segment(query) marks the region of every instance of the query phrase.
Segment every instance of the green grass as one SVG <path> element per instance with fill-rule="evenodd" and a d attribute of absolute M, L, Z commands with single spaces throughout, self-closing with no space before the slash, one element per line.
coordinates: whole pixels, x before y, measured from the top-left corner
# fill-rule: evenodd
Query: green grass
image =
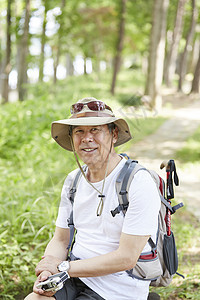
<path fill-rule="evenodd" d="M 187 141 L 185 146 L 176 153 L 176 157 L 184 162 L 190 162 L 194 163 L 196 162 L 200 162 L 200 126 L 195 132 Z"/>
<path fill-rule="evenodd" d="M 50 127 L 52 121 L 69 117 L 69 106 L 76 100 L 85 96 L 92 96 L 102 99 L 107 99 L 108 104 L 115 108 L 115 112 L 128 119 L 135 141 L 139 140 L 156 130 L 165 119 L 147 116 L 147 112 L 142 109 L 136 111 L 131 108 L 131 114 L 120 100 L 125 96 L 129 97 L 133 91 L 137 93 L 138 86 L 142 89 L 143 82 L 138 79 L 134 87 L 134 79 L 138 74 L 128 71 L 128 75 L 122 72 L 120 76 L 123 80 L 119 78 L 116 96 L 111 96 L 109 92 L 109 85 L 112 77 L 106 73 L 101 75 L 101 80 L 97 82 L 94 76 L 83 76 L 71 78 L 67 80 L 59 82 L 57 86 L 49 84 L 39 84 L 29 87 L 29 96 L 27 101 L 8 104 L 0 107 L 0 169 L 1 173 L 0 182 L 0 289 L 1 299 L 23 299 L 25 295 L 32 291 L 32 286 L 35 279 L 34 269 L 42 254 L 47 243 L 53 235 L 63 181 L 68 172 L 76 168 L 76 164 L 71 153 L 67 152 L 56 144 L 51 138 Z M 117 149 L 121 152 L 129 148 L 133 142 L 129 142 L 124 149 Z"/>

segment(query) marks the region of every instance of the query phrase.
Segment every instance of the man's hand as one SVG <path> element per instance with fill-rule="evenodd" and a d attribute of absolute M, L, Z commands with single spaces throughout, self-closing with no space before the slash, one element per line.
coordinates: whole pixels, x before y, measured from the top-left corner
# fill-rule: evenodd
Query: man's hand
<path fill-rule="evenodd" d="M 39 289 L 36 287 L 41 281 L 45 281 L 48 277 L 52 275 L 49 271 L 43 271 L 38 277 L 33 287 L 33 292 L 35 292 L 37 294 L 49 297 L 51 297 L 57 292 L 46 292 L 41 289 Z"/>
<path fill-rule="evenodd" d="M 48 256 L 44 256 L 40 262 L 38 264 L 35 270 L 36 277 L 37 276 L 39 276 L 43 271 L 47 271 L 51 273 L 51 275 L 57 273 L 58 273 L 58 271 L 57 266 L 63 261 L 58 258 L 50 255 L 46 255 Z"/>

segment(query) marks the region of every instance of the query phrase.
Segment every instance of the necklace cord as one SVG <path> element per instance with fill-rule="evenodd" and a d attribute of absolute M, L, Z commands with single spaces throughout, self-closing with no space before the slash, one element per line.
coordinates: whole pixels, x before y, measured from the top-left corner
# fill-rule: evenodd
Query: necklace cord
<path fill-rule="evenodd" d="M 100 194 L 97 196 L 101 198 L 97 208 L 97 216 L 101 216 L 103 209 L 103 205 L 104 203 L 103 198 L 105 198 L 105 195 L 103 195 L 103 192 L 105 184 L 105 180 L 107 176 L 109 163 L 110 159 L 111 152 L 112 148 L 113 140 L 113 136 L 112 136 L 110 149 L 109 152 L 107 164 L 105 173 L 102 186 L 102 190 L 100 191 L 90 182 L 84 172 L 82 167 L 79 162 L 77 154 L 74 147 L 73 141 L 71 135 L 69 135 L 72 148 L 75 158 L 75 159 L 82 174 L 88 183 Z"/>

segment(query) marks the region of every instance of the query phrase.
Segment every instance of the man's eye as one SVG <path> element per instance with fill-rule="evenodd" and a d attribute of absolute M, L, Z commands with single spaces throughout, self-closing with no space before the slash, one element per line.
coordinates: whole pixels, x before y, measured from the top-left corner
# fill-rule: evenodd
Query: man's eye
<path fill-rule="evenodd" d="M 76 134 L 84 132 L 80 129 L 75 131 Z"/>
<path fill-rule="evenodd" d="M 96 132 L 100 130 L 97 128 L 92 128 L 91 131 Z"/>

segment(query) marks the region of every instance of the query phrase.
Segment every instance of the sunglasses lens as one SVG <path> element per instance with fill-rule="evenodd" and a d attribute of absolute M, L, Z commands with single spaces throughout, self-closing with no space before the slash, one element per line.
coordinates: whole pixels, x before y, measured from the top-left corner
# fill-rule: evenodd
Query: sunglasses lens
<path fill-rule="evenodd" d="M 71 110 L 71 114 L 74 114 L 80 112 L 83 108 L 84 104 L 82 103 L 77 103 L 73 105 L 72 104 Z"/>
<path fill-rule="evenodd" d="M 105 109 L 105 104 L 103 102 L 97 101 L 93 101 L 88 103 L 87 104 L 88 108 L 93 111 L 101 111 Z"/>
<path fill-rule="evenodd" d="M 105 105 L 105 108 L 111 111 L 112 113 L 112 110 L 109 106 Z"/>
<path fill-rule="evenodd" d="M 87 105 L 88 108 L 92 111 L 102 111 L 106 109 L 110 110 L 111 111 L 112 111 L 111 108 L 104 103 L 100 101 L 90 101 L 92 102 L 84 103 L 76 103 L 72 105 L 70 110 L 71 112 L 71 114 L 75 114 L 81 112 L 84 106 Z"/>

